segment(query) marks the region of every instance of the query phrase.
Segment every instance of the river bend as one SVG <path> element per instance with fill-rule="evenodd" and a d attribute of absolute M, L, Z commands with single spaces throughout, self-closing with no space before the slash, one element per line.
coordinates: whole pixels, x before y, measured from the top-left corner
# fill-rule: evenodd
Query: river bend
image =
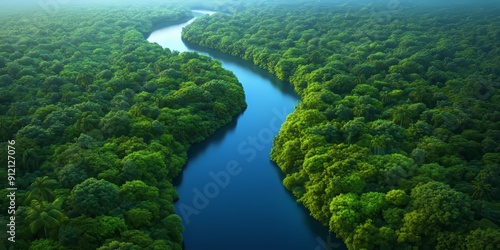
<path fill-rule="evenodd" d="M 181 52 L 191 51 L 206 55 L 220 61 L 225 69 L 232 71 L 242 84 L 245 92 L 248 108 L 231 123 L 219 130 L 207 140 L 191 147 L 188 154 L 188 162 L 180 176 L 174 181 L 180 198 L 175 204 L 176 212 L 182 218 L 185 229 L 183 233 L 186 250 L 274 250 L 278 249 L 299 250 L 345 249 L 344 245 L 332 235 L 328 235 L 328 230 L 310 216 L 307 210 L 295 201 L 295 197 L 282 186 L 283 173 L 268 159 L 273 139 L 286 117 L 298 103 L 298 98 L 290 84 L 281 81 L 271 74 L 244 60 L 215 51 L 184 43 L 181 38 L 182 28 L 192 22 L 195 18 L 212 12 L 202 11 L 193 11 L 194 18 L 184 23 L 157 29 L 149 36 L 148 41 L 159 43 L 162 47 Z"/>

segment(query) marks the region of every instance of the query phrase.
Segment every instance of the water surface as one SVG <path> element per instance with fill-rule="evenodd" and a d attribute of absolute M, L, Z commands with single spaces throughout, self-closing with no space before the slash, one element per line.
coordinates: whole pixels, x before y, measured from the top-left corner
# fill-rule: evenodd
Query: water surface
<path fill-rule="evenodd" d="M 307 210 L 295 201 L 295 197 L 282 186 L 283 173 L 268 159 L 273 139 L 288 114 L 294 110 L 294 106 L 298 104 L 298 98 L 290 84 L 280 81 L 276 77 L 248 62 L 219 52 L 184 43 L 181 38 L 181 29 L 192 21 L 159 29 L 153 32 L 147 40 L 172 50 L 197 52 L 221 61 L 224 68 L 233 72 L 242 84 L 245 92 L 248 108 L 230 124 L 218 131 L 206 141 L 191 147 L 188 154 L 188 161 L 182 173 L 175 181 L 180 200 L 175 204 L 176 212 L 183 219 L 185 250 L 249 250 L 294 249 L 301 250 L 346 249 L 335 237 L 328 234 L 328 230 L 310 216 Z M 195 17 L 212 12 L 193 11 Z"/>

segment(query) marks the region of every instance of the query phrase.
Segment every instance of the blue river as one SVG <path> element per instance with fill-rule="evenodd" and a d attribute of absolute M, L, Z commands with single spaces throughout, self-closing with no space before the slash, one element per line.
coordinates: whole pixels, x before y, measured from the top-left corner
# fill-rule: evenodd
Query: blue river
<path fill-rule="evenodd" d="M 280 170 L 269 158 L 272 141 L 288 114 L 292 112 L 299 99 L 290 84 L 279 80 L 271 74 L 244 60 L 218 52 L 183 42 L 181 38 L 182 28 L 201 15 L 212 13 L 207 11 L 192 11 L 195 17 L 187 22 L 158 29 L 151 33 L 147 41 L 159 43 L 162 47 L 181 52 L 191 51 L 206 55 L 220 61 L 225 69 L 232 71 L 242 84 L 245 92 L 248 108 L 231 123 L 219 130 L 207 140 L 191 147 L 188 154 L 188 161 L 181 175 L 174 181 L 180 198 L 175 204 L 176 212 L 183 220 L 185 230 L 183 234 L 186 250 L 295 250 L 318 250 L 345 249 L 345 245 L 313 218 L 304 207 L 296 202 L 295 197 L 281 185 L 284 176 Z"/>

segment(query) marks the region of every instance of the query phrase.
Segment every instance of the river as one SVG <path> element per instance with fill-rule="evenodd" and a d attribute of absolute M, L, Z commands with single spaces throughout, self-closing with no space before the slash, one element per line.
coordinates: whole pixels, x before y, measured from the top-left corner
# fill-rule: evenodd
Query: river
<path fill-rule="evenodd" d="M 175 204 L 176 212 L 182 218 L 185 229 L 183 233 L 186 250 L 282 250 L 315 250 L 346 249 L 342 242 L 328 233 L 327 229 L 309 215 L 308 211 L 295 201 L 295 197 L 282 186 L 283 174 L 269 158 L 272 142 L 287 114 L 293 111 L 298 102 L 298 98 L 290 84 L 282 82 L 269 73 L 244 60 L 215 51 L 184 43 L 181 38 L 182 28 L 192 22 L 198 16 L 211 13 L 206 11 L 193 11 L 195 18 L 184 23 L 157 29 L 148 37 L 148 41 L 158 43 L 163 47 L 182 52 L 192 51 L 209 56 L 220 61 L 225 69 L 232 71 L 242 84 L 245 92 L 248 108 L 231 123 L 219 130 L 207 140 L 191 147 L 188 153 L 188 161 L 181 175 L 174 181 L 180 198 Z"/>

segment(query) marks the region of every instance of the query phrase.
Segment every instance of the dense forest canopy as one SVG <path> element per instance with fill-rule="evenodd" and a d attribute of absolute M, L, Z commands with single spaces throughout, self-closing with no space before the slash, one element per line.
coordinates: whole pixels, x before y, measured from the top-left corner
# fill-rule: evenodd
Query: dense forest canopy
<path fill-rule="evenodd" d="M 47 12 L 35 8 L 0 16 L 0 109 L 1 149 L 15 148 L 15 177 L 13 186 L 17 188 L 15 216 L 16 232 L 15 243 L 8 240 L 9 235 L 2 229 L 0 248 L 27 249 L 182 249 L 181 220 L 174 212 L 173 202 L 178 198 L 171 180 L 178 175 L 186 161 L 186 152 L 191 144 L 201 141 L 226 124 L 246 107 L 242 86 L 231 72 L 223 69 L 220 63 L 195 53 L 181 53 L 147 42 L 144 36 L 149 33 L 154 25 L 183 21 L 193 17 L 190 9 L 165 5 L 124 5 L 109 7 L 88 5 L 75 8 L 61 3 L 57 11 Z M 7 184 L 7 167 L 3 167 L 0 176 L 3 182 L 0 223 L 7 226 L 14 214 L 4 209 L 9 207 Z M 7 153 L 0 156 L 2 162 L 7 163 Z"/>
<path fill-rule="evenodd" d="M 145 38 L 155 26 L 184 21 L 192 17 L 188 7 L 213 9 L 222 13 L 199 19 L 184 30 L 183 37 L 188 41 L 249 60 L 293 85 L 302 99 L 276 136 L 270 157 L 286 175 L 283 183 L 312 214 L 318 220 L 344 240 L 349 249 L 500 249 L 500 56 L 500 6 L 493 0 L 476 1 L 296 0 L 242 1 L 222 0 L 208 2 L 151 0 L 143 1 L 42 1 L 19 0 L 0 2 L 0 148 L 15 147 L 16 243 L 9 242 L 6 230 L 0 232 L 0 249 L 182 249 L 181 218 L 175 214 L 173 203 L 178 197 L 171 180 L 178 175 L 186 161 L 186 152 L 192 144 L 201 141 L 226 124 L 246 107 L 243 90 L 233 74 L 221 68 L 220 62 L 192 53 L 179 53 L 147 42 Z M 12 215 L 9 210 L 1 209 L 0 223 L 7 225 Z M 0 179 L 9 180 L 6 166 L 0 170 Z M 11 193 L 6 183 L 0 193 L 4 198 Z M 0 199 L 1 208 L 9 208 L 9 199 Z M 8 163 L 8 153 L 0 154 L 1 162 Z"/>
<path fill-rule="evenodd" d="M 400 5 L 348 5 L 307 3 L 303 5 L 242 5 L 230 14 L 222 13 L 200 18 L 183 30 L 183 38 L 188 41 L 249 60 L 295 86 L 295 90 L 301 97 L 300 105 L 287 118 L 274 142 L 271 157 L 286 175 L 283 183 L 312 214 L 317 219 L 343 239 L 350 249 L 408 249 L 412 248 L 461 249 L 500 249 L 500 50 L 500 10 L 498 5 L 488 8 L 419 6 L 411 8 L 402 1 Z"/>

